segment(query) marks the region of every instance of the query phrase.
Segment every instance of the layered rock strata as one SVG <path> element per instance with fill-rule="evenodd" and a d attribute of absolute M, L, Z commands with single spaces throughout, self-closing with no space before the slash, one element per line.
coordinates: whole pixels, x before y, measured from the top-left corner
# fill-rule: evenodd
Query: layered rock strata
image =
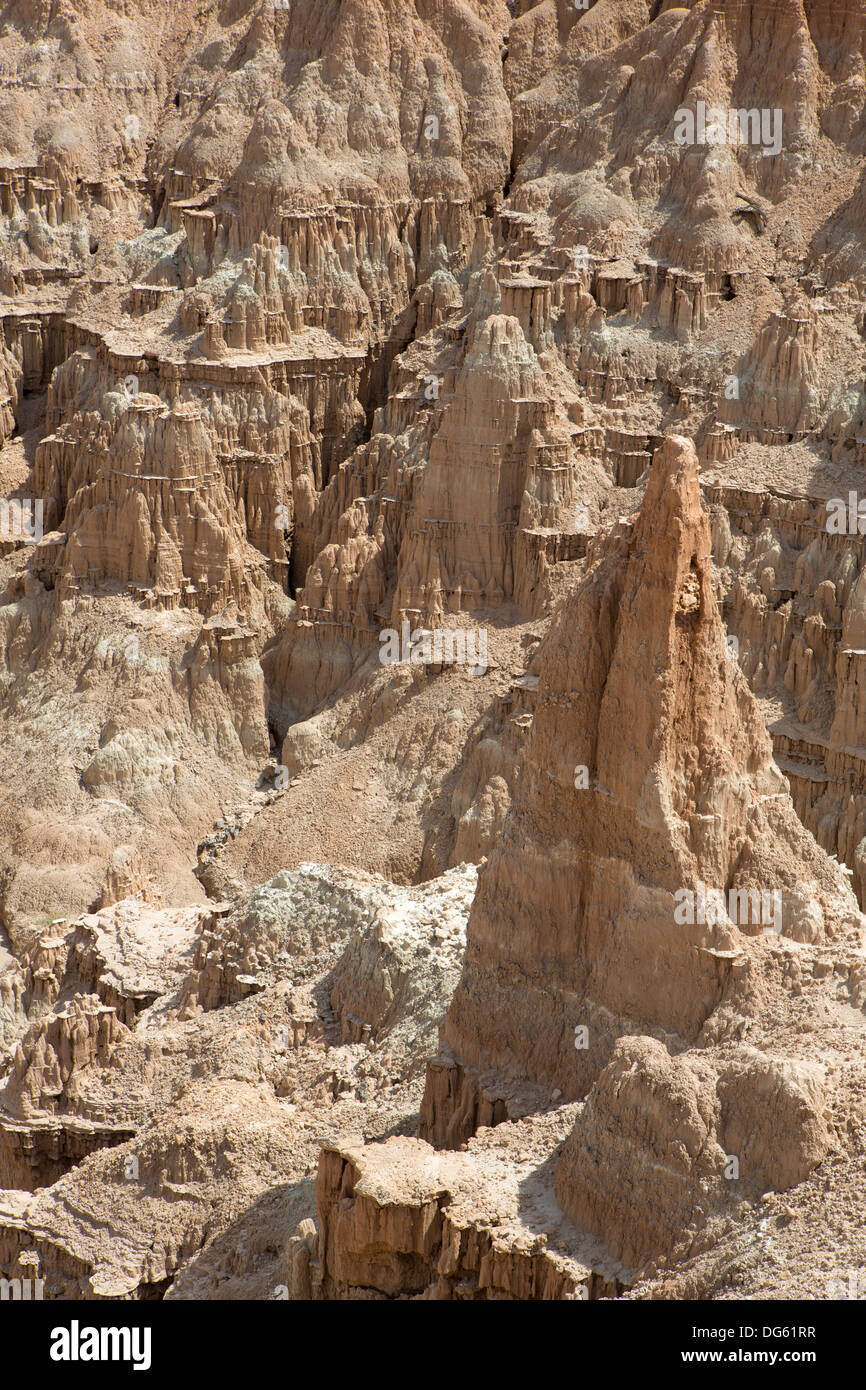
<path fill-rule="evenodd" d="M 822 854 L 798 821 L 756 704 L 728 651 L 714 589 L 709 521 L 701 503 L 695 452 L 689 442 L 672 436 L 657 453 L 640 513 L 634 524 L 621 524 L 598 545 L 587 572 L 532 661 L 539 678 L 535 711 L 514 802 L 500 842 L 482 871 L 470 921 L 466 962 L 443 1032 L 444 1057 L 430 1068 L 421 1131 L 440 1143 L 464 1139 L 482 1119 L 487 1072 L 559 1088 L 567 1098 L 583 1096 L 604 1065 L 618 1036 L 639 1030 L 693 1044 L 721 1005 L 748 997 L 751 955 L 772 934 L 803 942 L 823 941 L 856 922 L 856 906 L 839 867 Z M 583 1028 L 593 1043 L 581 1047 Z"/>

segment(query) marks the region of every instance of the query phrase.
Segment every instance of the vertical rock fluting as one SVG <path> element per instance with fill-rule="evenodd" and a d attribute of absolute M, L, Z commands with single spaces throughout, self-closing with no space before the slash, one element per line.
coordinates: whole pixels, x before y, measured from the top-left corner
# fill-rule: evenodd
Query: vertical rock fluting
<path fill-rule="evenodd" d="M 255 567 L 245 549 L 244 536 L 199 409 L 193 402 L 179 403 L 170 410 L 156 397 L 143 393 L 123 402 L 123 411 L 92 481 L 81 487 L 69 503 L 64 520 L 67 538 L 56 562 L 65 588 L 76 590 L 91 583 L 118 580 L 152 602 L 171 608 L 184 603 L 207 611 L 232 599 L 243 603 L 256 585 Z"/>
<path fill-rule="evenodd" d="M 443 1055 L 430 1066 L 422 1116 L 421 1135 L 452 1146 L 497 1113 L 486 1074 L 558 1088 L 569 1098 L 585 1094 L 622 1033 L 645 1030 L 693 1041 L 720 1000 L 738 989 L 735 960 L 765 929 L 804 941 L 819 938 L 856 906 L 837 866 L 827 860 L 796 817 L 756 703 L 728 651 L 713 589 L 709 521 L 701 503 L 696 456 L 691 441 L 671 436 L 656 453 L 640 515 L 634 523 L 619 523 L 596 548 L 587 576 L 570 596 L 532 664 L 540 677 L 535 715 L 512 809 L 500 843 L 482 871 L 470 920 L 465 968 L 443 1029 Z M 700 911 L 700 885 L 724 895 L 728 911 Z M 591 1046 L 576 1046 L 575 1028 L 589 1029 Z M 695 894 L 690 915 L 682 890 Z"/>
<path fill-rule="evenodd" d="M 820 376 L 815 354 L 820 340 L 819 313 L 806 302 L 793 301 L 783 311 L 773 312 L 758 334 L 756 340 L 734 374 L 738 383 L 737 398 L 725 398 L 719 417 L 724 424 L 736 428 L 741 437 L 766 443 L 783 443 L 804 437 L 815 426 L 818 416 Z"/>
<path fill-rule="evenodd" d="M 2 323 L 0 323 L 0 449 L 13 432 L 15 425 L 15 413 L 18 402 L 20 375 L 18 364 L 8 348 L 3 330 Z"/>
<path fill-rule="evenodd" d="M 436 620 L 443 614 L 495 606 L 530 588 L 519 568 L 515 541 L 520 524 L 547 524 L 578 501 L 573 440 L 577 428 L 553 393 L 534 350 L 515 317 L 493 314 L 479 325 L 457 378 L 439 429 L 431 443 L 429 461 L 415 490 L 408 531 L 400 554 L 392 620 Z M 553 490 L 553 479 L 561 483 L 558 496 Z"/>

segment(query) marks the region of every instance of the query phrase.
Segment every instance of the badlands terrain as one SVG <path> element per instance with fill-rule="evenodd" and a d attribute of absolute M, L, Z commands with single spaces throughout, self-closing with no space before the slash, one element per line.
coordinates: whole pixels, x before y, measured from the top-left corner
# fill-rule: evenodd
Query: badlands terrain
<path fill-rule="evenodd" d="M 866 62 L 864 0 L 0 0 L 0 1280 L 37 1280 L 49 1300 L 826 1300 L 866 1297 L 866 543 Z"/>

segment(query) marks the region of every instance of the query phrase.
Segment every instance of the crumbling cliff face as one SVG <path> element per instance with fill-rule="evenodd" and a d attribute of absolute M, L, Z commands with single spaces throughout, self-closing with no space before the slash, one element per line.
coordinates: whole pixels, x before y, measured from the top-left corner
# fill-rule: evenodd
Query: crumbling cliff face
<path fill-rule="evenodd" d="M 2 39 L 4 132 L 0 203 L 2 360 L 0 440 L 14 429 L 22 394 L 48 393 L 35 447 L 9 457 L 42 509 L 36 546 L 17 546 L 4 616 L 9 633 L 6 683 L 26 702 L 16 648 L 66 645 L 117 738 L 133 746 L 142 733 L 98 687 L 73 615 L 111 596 L 171 615 L 161 630 L 185 647 L 172 686 L 206 662 L 219 686 L 202 748 L 196 696 L 156 756 L 167 774 L 150 780 L 152 811 L 124 829 L 156 858 L 155 822 L 172 818 L 170 783 L 184 782 L 180 744 L 212 773 L 200 820 L 181 812 L 185 838 L 201 839 L 233 784 L 210 759 L 214 721 L 224 746 L 235 727 L 243 781 L 253 787 L 269 753 L 262 686 L 240 672 L 291 619 L 291 597 L 304 583 L 318 547 L 312 527 L 318 496 L 367 431 L 396 354 L 414 335 L 414 292 L 431 327 L 441 315 L 427 282 L 465 264 L 481 209 L 507 179 L 511 120 L 496 32 L 508 10 L 448 5 L 407 25 L 401 4 L 389 3 L 371 16 L 362 5 L 331 3 L 306 22 L 298 6 L 229 15 L 207 6 L 196 25 L 142 8 L 120 34 L 94 16 L 19 17 Z M 230 605 L 232 617 L 215 654 L 207 627 Z M 126 797 L 133 777 L 113 777 L 113 790 Z M 93 791 L 105 786 L 102 769 L 84 782 Z M 63 102 L 33 94 L 60 85 Z M 38 639 L 27 607 L 38 607 Z M 83 876 L 100 873 L 81 856 Z M 63 893 L 51 907 L 74 906 Z"/>
<path fill-rule="evenodd" d="M 816 1213 L 850 1244 L 848 1197 L 861 1156 L 859 1054 L 865 986 L 856 902 L 866 895 L 861 490 L 863 455 L 863 8 L 731 0 L 680 7 L 614 0 L 287 0 L 287 4 L 130 0 L 125 9 L 6 3 L 0 22 L 0 1265 L 14 1272 L 37 1252 L 60 1297 L 530 1298 L 711 1297 L 746 1259 L 750 1291 L 802 1289 Z"/>
<path fill-rule="evenodd" d="M 471 917 L 465 968 L 449 1012 L 443 1041 L 455 1064 L 437 1064 L 430 1074 L 421 1131 L 439 1142 L 455 1142 L 474 1130 L 477 1086 L 468 1079 L 492 1071 L 560 1088 L 569 1099 L 584 1095 L 618 1036 L 644 1025 L 693 1043 L 720 1005 L 748 995 L 735 964 L 765 932 L 802 942 L 822 941 L 856 919 L 856 906 L 839 868 L 819 852 L 797 818 L 754 698 L 728 652 L 714 591 L 709 520 L 701 502 L 696 458 L 690 442 L 672 436 L 657 453 L 640 513 L 634 523 L 620 523 L 590 555 L 590 566 L 532 661 L 539 678 L 533 719 L 514 802 L 500 842 L 484 867 Z M 594 1046 L 576 1047 L 575 1027 L 588 1027 Z M 721 912 L 712 910 L 712 894 L 724 900 Z"/>
<path fill-rule="evenodd" d="M 531 727 L 501 842 L 482 868 L 468 926 L 465 965 L 442 1030 L 443 1051 L 428 1067 L 420 1134 L 437 1148 L 380 1145 L 323 1153 L 318 1172 L 318 1239 L 298 1234 L 301 1297 L 601 1297 L 667 1265 L 708 1261 L 724 1232 L 744 1223 L 768 1194 L 802 1188 L 831 1154 L 857 1161 L 843 1135 L 825 1064 L 804 1047 L 799 999 L 808 974 L 812 1010 L 832 969 L 823 1004 L 861 1000 L 863 921 L 839 864 L 824 856 L 798 821 L 758 708 L 728 648 L 714 588 L 709 517 L 700 497 L 696 455 L 690 441 L 671 436 L 656 454 L 640 513 L 595 539 L 587 571 L 532 660 L 539 678 Z M 492 1159 L 519 1169 L 530 1147 L 537 1196 L 570 1218 L 570 1247 L 550 1218 L 544 1229 L 556 1240 L 532 1241 L 527 1209 L 493 1248 L 464 1212 L 463 1190 L 472 1187 L 493 1211 L 503 1196 Z M 626 725 L 621 687 L 626 672 L 643 694 Z M 587 1271 L 582 1280 L 566 1262 L 580 1249 Z M 552 1286 L 550 1263 L 571 1282 Z"/>
<path fill-rule="evenodd" d="M 268 716 L 278 739 L 340 692 L 369 658 L 384 624 L 431 626 L 513 604 L 522 616 L 543 617 L 605 510 L 640 479 L 663 432 L 689 424 L 707 455 L 763 439 L 774 447 L 824 431 L 853 348 L 850 318 L 813 266 L 797 288 L 785 269 L 766 276 L 765 236 L 797 250 L 792 212 L 817 124 L 803 117 L 824 82 L 829 138 L 846 143 L 850 77 L 829 60 L 837 36 L 831 16 L 811 15 L 804 29 L 768 14 L 776 48 L 793 56 L 804 79 L 800 97 L 773 90 L 768 132 L 749 123 L 723 142 L 696 121 L 698 104 L 735 107 L 756 84 L 761 48 L 728 11 L 681 16 L 533 5 L 513 18 L 503 3 L 406 15 L 396 0 L 375 13 L 337 0 L 307 26 L 293 7 L 231 18 L 227 30 L 192 37 L 179 18 L 140 13 L 120 43 L 72 17 L 6 37 L 10 83 L 1 212 L 9 253 L 2 315 L 15 395 L 50 388 L 31 478 L 48 532 L 28 568 L 57 600 L 127 584 L 131 602 L 212 612 L 231 598 L 265 644 Z M 66 119 L 36 120 L 49 51 L 66 94 Z M 861 836 L 838 811 L 837 838 L 851 868 Z M 730 47 L 736 84 L 716 70 L 719 45 Z M 618 165 L 610 189 L 596 175 L 600 157 Z M 667 103 L 644 100 L 663 70 Z M 99 61 L 112 73 L 107 93 L 94 87 Z M 581 133 L 579 154 L 564 148 L 570 128 Z M 595 102 L 582 76 L 599 66 Z M 244 82 L 228 64 L 238 43 Z M 705 91 L 690 64 L 714 75 Z M 257 750 L 245 775 L 262 772 Z"/>
<path fill-rule="evenodd" d="M 466 1153 L 436 1154 L 418 1140 L 392 1139 L 378 1146 L 328 1146 L 322 1152 L 317 1179 L 318 1230 L 298 1232 L 292 1243 L 293 1296 L 301 1300 L 415 1298 L 438 1301 L 545 1300 L 580 1300 L 615 1296 L 622 1267 L 602 1256 L 592 1239 L 581 1239 L 562 1217 L 553 1220 L 542 1234 L 535 1226 L 531 1166 L 549 1147 L 556 1121 L 548 1117 L 546 1132 L 526 1137 L 519 1157 L 492 1143 L 475 1142 Z M 600 1268 L 589 1265 L 593 1255 Z"/>
<path fill-rule="evenodd" d="M 35 1250 L 52 1297 L 75 1298 L 173 1296 L 287 1297 L 294 1232 L 314 1212 L 313 1172 L 320 1142 L 333 1127 L 358 1127 L 369 1114 L 378 1129 L 404 1129 L 418 1110 L 425 1059 L 457 977 L 476 872 L 466 865 L 415 889 L 400 889 L 380 878 L 310 864 L 279 875 L 237 901 L 179 911 L 128 899 L 72 921 L 56 922 L 27 951 L 5 1046 L 11 1065 L 0 1101 L 0 1161 L 5 1191 L 0 1202 L 0 1270 L 11 1278 L 22 1249 Z M 240 1221 L 258 1270 L 252 1281 L 236 1236 Z"/>
<path fill-rule="evenodd" d="M 659 1041 L 646 1037 L 621 1039 L 594 1086 L 562 1150 L 556 1173 L 557 1200 L 578 1226 L 602 1236 L 610 1252 L 632 1268 L 688 1250 L 692 1255 L 709 1237 L 712 1219 L 731 1209 L 733 1193 L 748 1191 L 753 1198 L 767 1191 L 784 1191 L 804 1181 L 834 1146 L 826 1117 L 826 1100 L 821 1069 L 812 1062 L 770 1058 L 753 1050 L 727 1058 L 720 1071 L 699 1052 L 673 1058 Z M 625 1194 L 637 1191 L 642 1195 L 636 1204 Z"/>
<path fill-rule="evenodd" d="M 116 580 L 168 607 L 185 599 L 203 606 L 208 615 L 230 601 L 243 604 L 252 579 L 243 561 L 243 537 L 234 516 L 222 475 L 209 448 L 192 403 L 179 404 L 170 412 L 153 396 L 138 394 L 131 401 L 103 465 L 92 484 L 79 488 L 65 513 L 66 541 L 57 558 L 55 572 L 50 562 L 43 573 L 49 584 L 57 577 L 58 597 L 77 591 L 82 581 L 94 583 Z M 129 477 L 136 479 L 134 491 L 129 488 Z"/>
<path fill-rule="evenodd" d="M 499 299 L 494 280 L 490 299 L 475 304 L 454 342 L 434 330 L 400 359 L 378 433 L 345 465 L 323 493 L 309 527 L 320 547 L 308 570 L 295 617 L 268 656 L 266 668 L 275 703 L 283 718 L 306 717 L 366 661 L 382 628 L 436 629 L 452 614 L 480 615 L 510 605 L 527 618 L 546 613 L 551 603 L 550 558 L 578 559 L 591 524 L 589 507 L 597 510 L 611 483 L 600 459 L 587 457 L 583 447 L 585 413 L 559 364 L 551 363 L 552 383 L 517 318 L 490 312 Z M 471 290 L 491 277 L 479 272 L 469 278 Z M 450 315 L 459 320 L 464 307 L 461 299 Z"/>

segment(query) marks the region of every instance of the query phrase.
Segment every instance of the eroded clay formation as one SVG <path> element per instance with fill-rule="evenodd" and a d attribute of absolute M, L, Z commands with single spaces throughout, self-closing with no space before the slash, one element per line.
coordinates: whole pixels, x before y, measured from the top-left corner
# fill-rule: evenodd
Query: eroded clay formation
<path fill-rule="evenodd" d="M 37 1270 L 51 1299 L 523 1299 L 824 1297 L 866 1258 L 862 1221 L 866 858 L 866 562 L 863 218 L 866 9 L 746 0 L 675 7 L 605 0 L 337 0 L 74 7 L 10 3 L 0 21 L 0 1278 Z"/>

